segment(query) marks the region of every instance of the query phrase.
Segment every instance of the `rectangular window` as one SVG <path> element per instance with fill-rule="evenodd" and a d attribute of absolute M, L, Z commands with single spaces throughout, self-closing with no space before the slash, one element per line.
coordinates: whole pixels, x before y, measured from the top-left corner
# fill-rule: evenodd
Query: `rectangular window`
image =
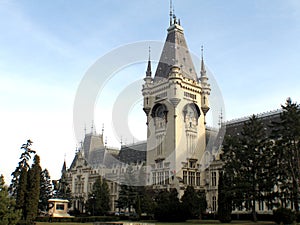
<path fill-rule="evenodd" d="M 200 176 L 200 172 L 197 172 L 196 175 L 196 185 L 199 186 L 200 186 L 200 181 L 201 183 Z"/>
<path fill-rule="evenodd" d="M 191 185 L 192 185 L 192 172 L 189 171 L 188 174 L 188 184 Z"/>
<path fill-rule="evenodd" d="M 158 135 L 156 141 L 157 139 L 157 154 L 158 156 L 163 154 L 163 135 Z"/>
<path fill-rule="evenodd" d="M 216 196 L 213 196 L 212 199 L 212 211 L 215 212 L 216 212 L 217 208 L 217 203 Z"/>
<path fill-rule="evenodd" d="M 264 201 L 259 201 L 259 210 L 262 211 L 264 210 Z"/>
<path fill-rule="evenodd" d="M 169 184 L 169 171 L 165 171 L 165 184 Z"/>
<path fill-rule="evenodd" d="M 183 183 L 186 184 L 187 184 L 187 171 L 183 171 Z"/>
<path fill-rule="evenodd" d="M 164 176 L 163 172 L 159 172 L 160 178 L 160 184 L 163 185 L 164 183 L 164 177 L 162 176 Z"/>
<path fill-rule="evenodd" d="M 66 205 L 62 204 L 56 204 L 56 210 L 64 210 L 64 206 Z"/>
<path fill-rule="evenodd" d="M 190 177 L 191 181 L 191 185 L 194 186 L 195 186 L 195 172 L 190 172 L 190 175 L 191 179 Z"/>
<path fill-rule="evenodd" d="M 211 175 L 211 184 L 213 187 L 217 186 L 216 176 L 216 172 L 212 172 Z"/>
<path fill-rule="evenodd" d="M 157 173 L 153 172 L 152 177 L 152 182 L 154 186 L 156 183 L 156 174 Z"/>

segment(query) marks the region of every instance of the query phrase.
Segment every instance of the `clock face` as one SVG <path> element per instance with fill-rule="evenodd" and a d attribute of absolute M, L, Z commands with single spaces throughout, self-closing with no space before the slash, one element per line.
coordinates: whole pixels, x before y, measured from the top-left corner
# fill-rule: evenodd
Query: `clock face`
<path fill-rule="evenodd" d="M 196 114 L 194 108 L 190 105 L 188 105 L 187 110 L 187 116 L 192 119 L 193 118 L 197 117 L 196 116 Z"/>
<path fill-rule="evenodd" d="M 165 114 L 164 116 L 164 113 L 165 110 L 163 106 L 159 106 L 156 111 L 155 116 L 157 117 L 164 118 Z"/>
<path fill-rule="evenodd" d="M 191 124 L 197 125 L 197 122 L 200 115 L 199 112 L 196 107 L 198 107 L 194 104 L 187 104 L 184 108 L 183 112 L 184 116 L 184 120 L 190 124 L 193 123 Z"/>

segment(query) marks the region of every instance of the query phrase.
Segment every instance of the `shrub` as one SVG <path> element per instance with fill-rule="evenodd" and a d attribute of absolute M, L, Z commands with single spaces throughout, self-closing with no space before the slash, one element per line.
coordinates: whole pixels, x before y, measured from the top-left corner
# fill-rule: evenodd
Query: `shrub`
<path fill-rule="evenodd" d="M 287 224 L 291 224 L 296 220 L 296 216 L 294 212 L 290 209 L 283 208 L 279 208 L 273 211 L 274 218 L 274 221 L 278 224 L 282 223 L 286 225 Z"/>

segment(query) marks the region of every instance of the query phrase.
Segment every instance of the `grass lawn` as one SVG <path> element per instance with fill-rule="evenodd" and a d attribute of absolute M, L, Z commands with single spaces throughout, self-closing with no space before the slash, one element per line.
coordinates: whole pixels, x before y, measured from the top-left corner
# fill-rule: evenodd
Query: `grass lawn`
<path fill-rule="evenodd" d="M 180 224 L 187 225 L 210 225 L 215 224 L 232 225 L 273 225 L 276 223 L 272 222 L 259 222 L 255 223 L 250 221 L 232 221 L 232 222 L 227 224 L 223 223 L 218 222 L 220 221 L 212 220 L 206 220 L 202 221 L 188 221 L 184 223 L 180 222 L 181 223 L 169 223 L 151 222 L 145 222 L 146 223 L 150 223 L 154 225 L 182 225 Z M 36 225 L 64 225 L 62 224 L 71 225 L 93 225 L 93 223 L 68 223 L 64 222 L 60 223 L 53 223 L 41 222 L 37 222 Z M 129 221 L 123 221 L 126 222 L 131 222 Z M 135 223 L 139 223 L 138 221 Z M 142 223 L 144 223 L 143 222 L 139 222 Z"/>

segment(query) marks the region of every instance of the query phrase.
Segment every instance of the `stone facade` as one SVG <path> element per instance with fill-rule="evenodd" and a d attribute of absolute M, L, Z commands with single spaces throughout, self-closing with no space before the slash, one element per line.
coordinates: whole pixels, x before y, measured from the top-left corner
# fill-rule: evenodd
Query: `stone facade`
<path fill-rule="evenodd" d="M 205 190 L 208 204 L 208 211 L 214 214 L 217 210 L 219 172 L 222 168 L 223 163 L 220 159 L 218 154 L 222 141 L 221 137 L 225 131 L 232 135 L 239 135 L 243 125 L 247 118 L 224 123 L 220 128 L 207 128 L 205 120 L 206 114 L 209 110 L 209 96 L 211 90 L 206 72 L 203 55 L 201 61 L 201 69 L 198 76 L 191 58 L 185 39 L 182 27 L 175 17 L 170 23 L 166 40 L 155 74 L 152 77 L 151 63 L 149 59 L 142 89 L 144 100 L 143 109 L 146 115 L 147 131 L 147 140 L 143 142 L 121 147 L 121 149 L 109 148 L 103 143 L 103 133 L 99 135 L 93 132 L 86 134 L 84 140 L 69 169 L 65 171 L 67 182 L 70 186 L 73 198 L 72 207 L 84 212 L 84 205 L 88 198 L 88 194 L 92 191 L 93 184 L 99 176 L 107 181 L 110 189 L 112 211 L 116 210 L 115 202 L 118 198 L 120 184 L 126 183 L 125 176 L 126 171 L 130 166 L 138 178 L 142 170 L 145 174 L 144 180 L 136 185 L 147 185 L 157 189 L 163 189 L 176 188 L 181 196 L 186 186 L 191 185 L 198 189 Z M 271 120 L 278 118 L 279 112 L 259 115 L 267 128 Z M 208 138 L 215 138 L 215 143 L 211 146 L 207 146 Z M 264 212 L 269 212 L 261 203 L 257 208 Z"/>
<path fill-rule="evenodd" d="M 210 87 L 206 73 L 204 63 L 202 58 L 201 76 L 198 77 L 185 40 L 182 26 L 174 19 L 169 28 L 166 40 L 154 78 L 152 75 L 150 59 L 142 91 L 144 98 L 144 109 L 147 119 L 147 173 L 149 177 L 148 185 L 153 185 L 154 188 L 167 188 L 176 187 L 181 196 L 186 185 L 192 185 L 199 189 L 204 184 L 201 181 L 201 159 L 203 158 L 206 147 L 206 137 L 205 118 L 206 114 L 209 109 L 209 101 Z"/>

